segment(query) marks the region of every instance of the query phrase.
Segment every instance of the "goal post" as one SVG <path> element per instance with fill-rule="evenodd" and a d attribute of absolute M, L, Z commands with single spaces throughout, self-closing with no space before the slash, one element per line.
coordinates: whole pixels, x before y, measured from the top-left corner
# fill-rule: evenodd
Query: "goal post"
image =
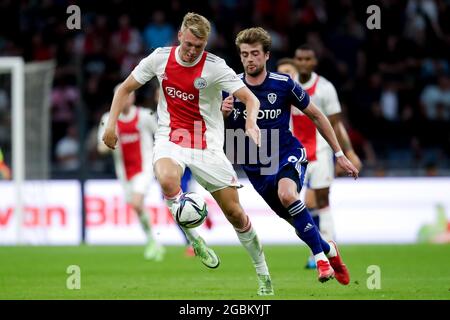
<path fill-rule="evenodd" d="M 25 193 L 25 184 L 27 180 L 35 180 L 34 184 L 39 184 L 38 180 L 49 180 L 50 144 L 50 107 L 51 91 L 55 67 L 55 61 L 49 61 L 25 63 L 22 57 L 0 57 L 0 73 L 4 82 L 9 89 L 7 94 L 10 98 L 10 120 L 11 131 L 10 147 L 14 204 L 13 217 L 16 234 L 17 244 L 25 244 L 23 230 L 23 226 L 25 215 L 25 208 L 26 198 L 30 196 Z M 36 190 L 36 197 L 40 194 L 41 190 Z"/>
<path fill-rule="evenodd" d="M 17 241 L 20 245 L 22 241 L 21 236 L 21 226 L 23 219 L 23 211 L 24 207 L 23 194 L 23 188 L 25 177 L 25 146 L 24 123 L 25 80 L 24 67 L 24 61 L 22 57 L 2 57 L 0 60 L 0 72 L 5 73 L 11 73 L 11 93 L 12 131 L 12 173 L 15 191 L 15 209 L 14 213 L 17 231 Z"/>

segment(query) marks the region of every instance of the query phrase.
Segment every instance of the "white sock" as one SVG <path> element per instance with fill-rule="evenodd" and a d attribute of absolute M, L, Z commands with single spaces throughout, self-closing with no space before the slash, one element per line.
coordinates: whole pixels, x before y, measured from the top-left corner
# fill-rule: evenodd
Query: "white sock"
<path fill-rule="evenodd" d="M 248 252 L 251 258 L 257 274 L 269 275 L 269 272 L 262 246 L 254 229 L 251 224 L 250 220 L 247 215 L 247 223 L 241 230 L 235 229 L 237 235 L 241 243 Z"/>
<path fill-rule="evenodd" d="M 315 255 L 314 254 L 314 258 L 316 263 L 316 265 L 319 260 L 328 261 L 328 260 L 325 254 L 323 253 L 325 252 L 321 252 L 319 253 Z"/>
<path fill-rule="evenodd" d="M 327 207 L 320 209 L 317 210 L 319 214 L 319 226 L 320 232 L 325 240 L 327 241 L 334 240 L 335 236 L 334 223 L 330 208 L 328 205 Z"/>
<path fill-rule="evenodd" d="M 331 258 L 337 256 L 337 251 L 335 247 L 332 243 L 329 242 L 330 247 L 330 251 L 326 254 L 327 256 L 327 257 Z"/>
<path fill-rule="evenodd" d="M 154 240 L 151 228 L 151 224 L 150 224 L 148 212 L 144 209 L 143 211 L 138 214 L 140 223 L 145 233 L 147 238 L 147 242 L 151 242 L 154 241 Z"/>
<path fill-rule="evenodd" d="M 185 228 L 180 226 L 182 230 L 183 230 L 187 237 L 190 243 L 191 243 L 196 239 L 200 237 L 198 233 L 196 232 L 194 228 Z"/>
<path fill-rule="evenodd" d="M 182 193 L 181 187 L 178 192 L 174 195 L 168 196 L 164 195 L 164 198 L 165 202 L 169 209 L 173 216 L 173 214 L 172 207 L 175 202 L 177 202 L 178 199 Z"/>
<path fill-rule="evenodd" d="M 173 217 L 174 215 L 172 208 L 174 204 L 174 202 L 175 204 L 182 193 L 181 187 L 179 191 L 176 195 L 168 197 L 169 196 L 164 195 L 164 199 L 169 209 L 172 214 Z M 191 243 L 196 239 L 200 236 L 199 235 L 193 228 L 185 228 L 180 226 L 183 231 L 186 235 L 190 243 Z"/>

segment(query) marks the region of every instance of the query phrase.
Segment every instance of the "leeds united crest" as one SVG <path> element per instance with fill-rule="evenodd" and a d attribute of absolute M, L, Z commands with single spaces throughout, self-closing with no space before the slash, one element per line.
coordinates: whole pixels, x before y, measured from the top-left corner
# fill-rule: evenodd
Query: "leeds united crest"
<path fill-rule="evenodd" d="M 276 102 L 277 96 L 275 93 L 269 93 L 267 97 L 269 102 L 272 104 L 274 104 Z"/>

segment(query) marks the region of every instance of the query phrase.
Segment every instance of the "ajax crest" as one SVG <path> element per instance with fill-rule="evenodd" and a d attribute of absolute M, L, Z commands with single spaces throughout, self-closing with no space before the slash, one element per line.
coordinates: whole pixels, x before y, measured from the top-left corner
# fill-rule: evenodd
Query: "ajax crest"
<path fill-rule="evenodd" d="M 194 80 L 194 87 L 199 90 L 202 89 L 204 89 L 207 85 L 207 83 L 205 79 L 201 77 L 199 77 Z"/>

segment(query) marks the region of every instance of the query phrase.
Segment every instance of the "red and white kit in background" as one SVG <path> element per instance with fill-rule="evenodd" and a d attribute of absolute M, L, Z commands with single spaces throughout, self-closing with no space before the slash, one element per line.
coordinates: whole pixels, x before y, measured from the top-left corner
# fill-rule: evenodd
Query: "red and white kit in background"
<path fill-rule="evenodd" d="M 205 51 L 192 63 L 184 63 L 178 55 L 179 47 L 158 48 L 151 54 L 140 62 L 131 74 L 141 85 L 156 76 L 160 84 L 160 92 L 158 106 L 158 129 L 155 136 L 155 144 L 153 162 L 167 157 L 177 161 L 183 169 L 188 166 L 191 170 L 198 183 L 211 193 L 229 186 L 239 186 L 236 174 L 230 162 L 223 151 L 224 137 L 224 124 L 221 110 L 222 96 L 222 91 L 232 93 L 245 86 L 232 69 L 228 67 L 224 60 L 212 54 Z"/>
<path fill-rule="evenodd" d="M 330 187 L 334 176 L 334 172 L 333 151 L 326 141 L 320 134 L 315 125 L 306 115 L 296 108 L 292 107 L 292 112 L 291 127 L 295 137 L 297 137 L 306 149 L 308 162 L 309 162 L 306 174 L 305 181 L 311 189 L 320 189 Z M 336 90 L 332 83 L 323 77 L 313 72 L 310 80 L 306 83 L 301 85 L 306 92 L 310 95 L 311 100 L 327 117 L 334 114 L 341 112 L 341 108 L 338 98 Z"/>
<path fill-rule="evenodd" d="M 133 106 L 130 109 L 129 113 L 120 115 L 117 122 L 118 142 L 118 146 L 113 152 L 116 175 L 123 185 L 127 202 L 131 200 L 132 193 L 140 193 L 145 195 L 149 188 L 154 175 L 152 162 L 153 142 L 154 144 L 153 136 L 157 128 L 157 123 L 156 114 L 149 109 Z M 105 113 L 102 117 L 98 133 L 98 143 L 103 143 L 102 138 L 108 118 L 109 113 Z"/>

